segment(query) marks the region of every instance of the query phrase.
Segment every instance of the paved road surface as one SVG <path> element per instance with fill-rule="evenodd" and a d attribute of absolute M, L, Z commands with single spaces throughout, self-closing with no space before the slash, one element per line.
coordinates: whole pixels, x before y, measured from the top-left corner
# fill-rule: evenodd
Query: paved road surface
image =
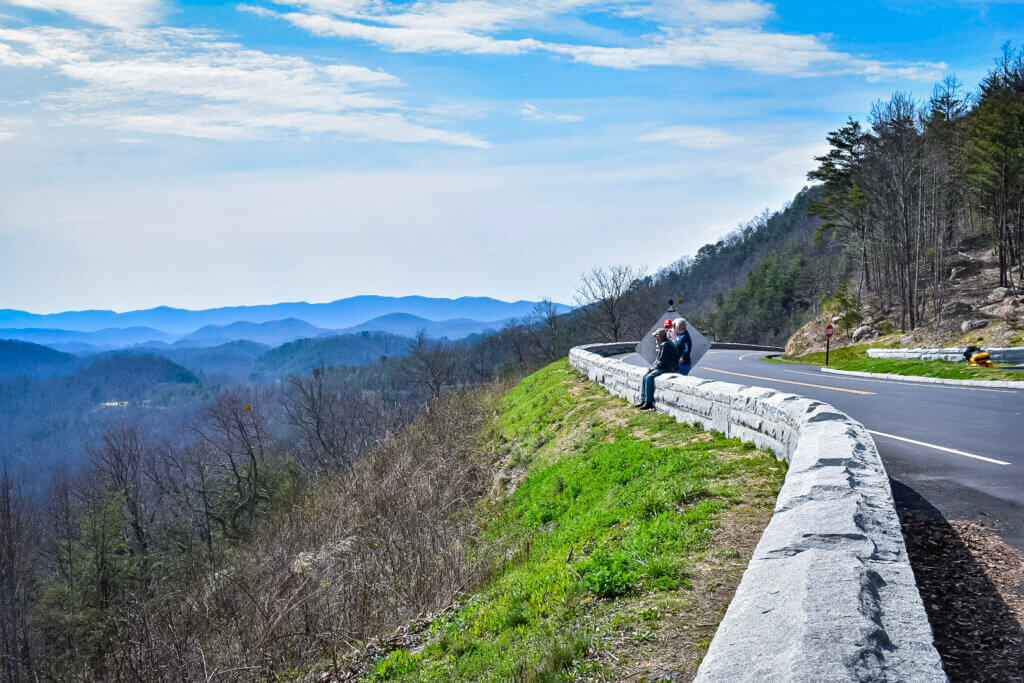
<path fill-rule="evenodd" d="M 910 490 L 893 485 L 898 505 L 917 505 L 915 493 L 951 519 L 969 519 L 995 524 L 1004 541 L 1024 550 L 1024 386 L 1021 390 L 969 388 L 823 374 L 816 367 L 764 361 L 765 352 L 711 350 L 692 373 L 696 376 L 742 384 L 764 386 L 828 402 L 864 424 L 873 434 L 889 476 Z M 644 367 L 647 363 L 636 354 L 628 354 L 622 359 Z"/>

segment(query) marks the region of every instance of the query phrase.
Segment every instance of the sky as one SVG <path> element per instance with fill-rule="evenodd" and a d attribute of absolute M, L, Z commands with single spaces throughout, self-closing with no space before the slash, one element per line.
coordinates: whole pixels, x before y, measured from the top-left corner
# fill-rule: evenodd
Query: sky
<path fill-rule="evenodd" d="M 248 0 L 237 3 L 194 0 L 0 0 L 0 306 L 42 313 L 85 308 L 135 309 L 164 304 L 192 308 L 302 300 L 325 301 L 361 294 L 572 300 L 580 274 L 595 266 L 626 263 L 656 271 L 769 209 L 778 210 L 801 189 L 828 132 L 852 116 L 864 121 L 872 102 L 903 90 L 925 101 L 936 81 L 953 72 L 974 88 L 1006 41 L 1024 42 L 1024 3 L 1008 1 L 765 2 L 754 0 Z"/>

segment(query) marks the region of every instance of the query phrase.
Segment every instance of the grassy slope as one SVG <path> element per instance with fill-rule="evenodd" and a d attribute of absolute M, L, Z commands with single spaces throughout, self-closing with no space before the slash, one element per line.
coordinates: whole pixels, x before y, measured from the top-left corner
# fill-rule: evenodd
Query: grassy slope
<path fill-rule="evenodd" d="M 398 650 L 376 663 L 370 678 L 418 680 L 569 680 L 584 676 L 625 677 L 630 666 L 651 666 L 661 658 L 670 669 L 693 675 L 758 537 L 770 516 L 785 469 L 771 455 L 654 413 L 639 413 L 595 385 L 580 380 L 564 359 L 525 379 L 505 397 L 497 418 L 499 433 L 495 446 L 505 452 L 509 469 L 520 474 L 515 491 L 492 509 L 486 536 L 505 550 L 491 581 L 453 613 L 434 620 L 422 649 Z"/>
<path fill-rule="evenodd" d="M 881 359 L 868 357 L 866 351 L 873 345 L 859 344 L 833 350 L 830 355 L 829 366 L 834 369 L 956 379 L 1024 381 L 1024 372 L 993 368 L 970 367 L 965 363 L 958 363 L 946 361 L 922 361 L 899 359 Z M 787 361 L 803 364 L 823 366 L 825 362 L 825 352 L 818 352 L 796 357 L 785 357 Z"/>

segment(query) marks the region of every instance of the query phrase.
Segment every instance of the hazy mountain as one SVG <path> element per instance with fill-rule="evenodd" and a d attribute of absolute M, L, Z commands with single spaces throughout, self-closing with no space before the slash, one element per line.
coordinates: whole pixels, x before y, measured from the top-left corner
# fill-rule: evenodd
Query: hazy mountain
<path fill-rule="evenodd" d="M 96 359 L 111 357 L 115 355 L 150 355 L 166 358 L 196 374 L 205 375 L 207 380 L 214 382 L 239 382 L 248 380 L 254 360 L 270 350 L 270 345 L 244 340 L 239 340 L 210 347 L 176 347 L 161 343 L 147 344 L 95 356 Z"/>
<path fill-rule="evenodd" d="M 75 370 L 77 361 L 76 357 L 38 344 L 14 340 L 0 339 L 0 378 L 8 378 L 21 376 L 32 377 L 47 377 L 69 373 Z"/>
<path fill-rule="evenodd" d="M 305 321 L 293 318 L 261 323 L 255 323 L 247 321 L 240 321 L 225 325 L 207 325 L 175 342 L 174 347 L 203 346 L 214 346 L 238 340 L 245 340 L 274 346 L 297 339 L 320 336 L 331 333 L 331 331 L 314 326 Z"/>
<path fill-rule="evenodd" d="M 43 315 L 10 309 L 0 309 L 0 328 L 55 328 L 64 330 L 93 331 L 111 327 L 125 328 L 139 326 L 149 327 L 179 335 L 188 334 L 206 325 L 227 325 L 241 320 L 260 323 L 290 318 L 298 318 L 318 327 L 333 329 L 347 328 L 390 313 L 406 313 L 437 321 L 464 318 L 487 321 L 521 317 L 529 313 L 536 302 L 526 301 L 507 302 L 487 297 L 431 298 L 418 296 L 390 297 L 366 295 L 315 304 L 304 302 L 282 303 L 268 305 L 227 307 L 192 311 L 164 306 L 121 313 L 107 310 L 72 311 Z"/>
<path fill-rule="evenodd" d="M 79 369 L 65 376 L 8 379 L 0 377 L 0 432 L 3 450 L 14 470 L 25 476 L 26 480 L 42 482 L 55 467 L 64 464 L 74 467 L 83 458 L 86 445 L 96 442 L 103 427 L 125 419 L 142 423 L 170 436 L 178 430 L 185 415 L 207 398 L 193 373 L 167 359 L 146 355 L 115 354 L 91 362 L 70 358 Z"/>
<path fill-rule="evenodd" d="M 458 339 L 490 329 L 499 330 L 505 324 L 505 320 L 486 322 L 465 318 L 435 321 L 407 313 L 392 313 L 372 319 L 359 325 L 338 331 L 347 334 L 366 331 L 381 331 L 412 338 L 422 329 L 428 337 Z"/>
<path fill-rule="evenodd" d="M 265 353 L 253 364 L 252 375 L 257 378 L 267 379 L 295 374 L 304 375 L 316 368 L 342 365 L 353 366 L 369 365 L 378 361 L 381 356 L 400 356 L 408 353 L 410 338 L 380 332 L 366 332 L 297 340 L 284 344 Z"/>
<path fill-rule="evenodd" d="M 116 354 L 108 358 L 97 360 L 86 368 L 64 378 L 70 384 L 94 387 L 99 386 L 107 389 L 106 400 L 123 400 L 123 396 L 134 397 L 143 396 L 154 387 L 163 384 L 196 384 L 200 381 L 195 374 L 165 358 L 149 355 Z"/>
<path fill-rule="evenodd" d="M 109 328 L 93 331 L 81 331 L 46 328 L 16 328 L 0 329 L 0 338 L 10 338 L 44 345 L 60 350 L 77 353 L 120 348 L 151 341 L 172 341 L 175 336 L 154 328 L 144 327 L 131 327 L 127 328 Z"/>

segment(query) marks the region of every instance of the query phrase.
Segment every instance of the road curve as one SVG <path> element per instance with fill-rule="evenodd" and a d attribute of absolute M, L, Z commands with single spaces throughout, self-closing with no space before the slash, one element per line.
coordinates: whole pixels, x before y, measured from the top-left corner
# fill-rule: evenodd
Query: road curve
<path fill-rule="evenodd" d="M 917 383 L 821 373 L 817 367 L 764 361 L 767 352 L 711 350 L 691 374 L 705 378 L 777 389 L 830 403 L 865 425 L 872 433 L 890 477 L 898 483 L 893 492 L 898 505 L 913 506 L 921 504 L 915 493 L 940 511 L 947 519 L 965 519 L 994 524 L 1004 541 L 1024 551 L 1024 389 L 994 389 Z M 622 360 L 646 367 L 647 363 L 638 354 L 626 354 Z"/>

